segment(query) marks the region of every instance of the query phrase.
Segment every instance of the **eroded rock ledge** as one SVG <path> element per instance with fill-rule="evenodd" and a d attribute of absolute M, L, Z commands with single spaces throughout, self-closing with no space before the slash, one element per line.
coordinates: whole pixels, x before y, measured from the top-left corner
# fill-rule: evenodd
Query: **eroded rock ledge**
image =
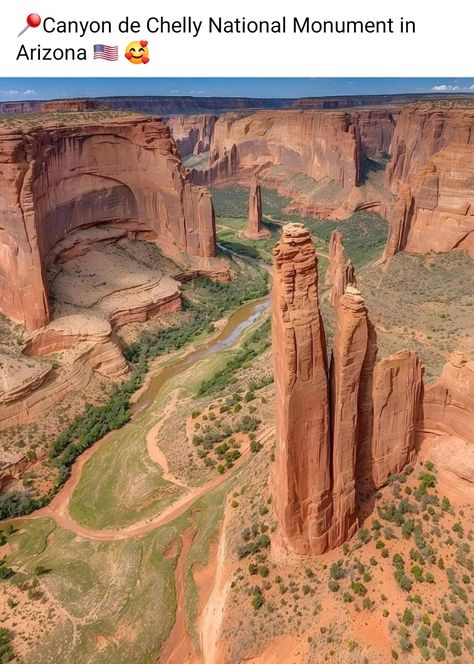
<path fill-rule="evenodd" d="M 191 263 L 193 269 L 217 273 L 226 271 L 226 264 L 215 259 L 215 221 L 211 198 L 207 189 L 191 185 L 187 180 L 180 158 L 168 127 L 157 118 L 138 116 L 114 116 L 95 119 L 93 115 L 81 115 L 80 122 L 70 114 L 64 124 L 47 118 L 45 127 L 28 126 L 27 121 L 18 121 L 13 125 L 3 124 L 0 129 L 0 156 L 3 176 L 0 214 L 0 310 L 13 320 L 33 330 L 42 326 L 50 320 L 49 288 L 46 267 L 50 253 L 72 232 L 99 225 L 121 226 L 129 237 L 157 241 L 163 252 L 179 262 Z"/>

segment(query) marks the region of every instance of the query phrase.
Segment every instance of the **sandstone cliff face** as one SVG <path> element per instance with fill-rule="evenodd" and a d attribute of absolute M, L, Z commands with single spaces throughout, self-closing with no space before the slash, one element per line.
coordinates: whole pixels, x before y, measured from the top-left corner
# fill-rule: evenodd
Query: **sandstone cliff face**
<path fill-rule="evenodd" d="M 169 117 L 166 122 L 170 128 L 177 147 L 182 157 L 185 157 L 192 154 L 200 154 L 209 150 L 217 117 L 209 114 L 203 114 L 201 115 L 178 115 Z"/>
<path fill-rule="evenodd" d="M 208 182 L 223 180 L 237 174 L 247 177 L 270 165 L 283 165 L 289 172 L 303 173 L 317 181 L 329 177 L 341 187 L 349 189 L 358 183 L 360 164 L 360 139 L 358 125 L 350 114 L 341 112 L 327 113 L 307 111 L 262 111 L 248 115 L 229 114 L 218 119 L 215 125 L 211 149 L 210 171 L 207 175 Z"/>
<path fill-rule="evenodd" d="M 49 320 L 48 287 L 45 271 L 48 256 L 56 244 L 72 231 L 86 227 L 124 222 L 135 236 L 156 240 L 165 253 L 175 256 L 183 252 L 198 258 L 204 269 L 215 252 L 215 221 L 209 192 L 188 183 L 169 130 L 159 119 L 131 117 L 107 118 L 98 125 L 92 120 L 80 126 L 55 125 L 41 129 L 10 129 L 3 127 L 0 132 L 0 149 L 3 177 L 0 204 L 0 312 L 34 330 Z"/>
<path fill-rule="evenodd" d="M 331 234 L 329 248 L 329 264 L 325 279 L 327 285 L 332 285 L 330 301 L 332 306 L 336 307 L 346 290 L 348 284 L 357 285 L 354 267 L 351 260 L 347 258 L 344 249 L 341 232 L 334 230 Z"/>
<path fill-rule="evenodd" d="M 469 442 L 474 443 L 474 362 L 466 360 L 462 352 L 455 352 L 444 367 L 440 377 L 436 383 L 427 387 L 425 391 L 418 426 L 421 433 L 426 434 L 442 435 L 446 434 L 460 437 Z"/>
<path fill-rule="evenodd" d="M 390 474 L 398 473 L 414 457 L 416 438 L 415 427 L 419 414 L 423 385 L 423 368 L 415 352 L 408 350 L 403 350 L 381 361 L 374 367 L 373 388 L 372 477 L 375 488 L 380 487 Z"/>
<path fill-rule="evenodd" d="M 249 193 L 249 199 L 248 222 L 244 232 L 245 236 L 252 239 L 271 237 L 271 233 L 262 224 L 262 212 L 261 189 L 260 185 L 255 177 L 253 177 L 251 183 Z"/>
<path fill-rule="evenodd" d="M 356 458 L 360 426 L 359 417 L 359 395 L 363 367 L 368 349 L 369 340 L 367 311 L 359 291 L 349 285 L 340 299 L 337 312 L 337 322 L 334 340 L 330 375 L 331 379 L 332 464 L 333 481 L 332 496 L 332 521 L 328 542 L 330 549 L 339 546 L 354 534 L 357 528 L 356 489 Z"/>
<path fill-rule="evenodd" d="M 327 548 L 327 536 L 330 524 L 329 408 L 325 336 L 319 312 L 316 253 L 309 233 L 302 224 L 289 224 L 284 227 L 280 242 L 275 246 L 272 301 L 272 331 L 276 402 L 276 454 L 273 472 L 274 492 L 274 506 L 284 544 L 303 554 L 319 554 Z"/>
<path fill-rule="evenodd" d="M 392 158 L 386 170 L 386 185 L 399 197 L 389 218 L 391 230 L 385 253 L 386 258 L 403 249 L 413 252 L 448 251 L 455 249 L 467 249 L 474 257 L 474 109 L 472 105 L 450 107 L 433 104 L 407 106 L 401 113 L 392 140 L 391 150 Z"/>
<path fill-rule="evenodd" d="M 382 109 L 378 110 L 367 110 L 363 109 L 354 114 L 358 119 L 360 134 L 361 144 L 364 156 L 372 158 L 378 158 L 388 156 L 395 127 L 399 114 L 399 110 L 386 110 Z"/>

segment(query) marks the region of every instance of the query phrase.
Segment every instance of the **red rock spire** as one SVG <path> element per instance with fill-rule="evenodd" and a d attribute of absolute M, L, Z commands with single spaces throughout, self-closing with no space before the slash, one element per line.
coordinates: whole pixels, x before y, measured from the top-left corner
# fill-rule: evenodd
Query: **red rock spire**
<path fill-rule="evenodd" d="M 273 474 L 274 507 L 280 526 L 280 535 L 284 544 L 301 554 L 318 554 L 326 551 L 330 517 L 329 401 L 328 390 L 326 345 L 324 331 L 319 311 L 317 259 L 310 233 L 302 224 L 292 223 L 283 228 L 282 237 L 273 250 L 272 334 L 276 400 L 276 453 Z"/>
<path fill-rule="evenodd" d="M 368 348 L 369 339 L 367 311 L 360 293 L 357 289 L 349 285 L 340 299 L 337 311 L 337 322 L 332 354 L 331 373 L 332 470 L 333 474 L 332 505 L 332 522 L 329 537 L 329 547 L 334 548 L 339 546 L 354 534 L 357 528 L 356 495 L 356 455 L 359 431 L 359 395 L 362 371 Z"/>
<path fill-rule="evenodd" d="M 256 239 L 268 237 L 271 237 L 271 233 L 262 225 L 262 213 L 261 188 L 255 176 L 252 179 L 249 192 L 249 204 L 248 223 L 244 233 L 245 236 L 249 238 Z"/>
<path fill-rule="evenodd" d="M 331 234 L 329 249 L 329 264 L 325 280 L 326 285 L 332 285 L 331 295 L 330 299 L 332 306 L 336 306 L 345 292 L 346 286 L 350 284 L 357 285 L 354 267 L 352 263 L 351 259 L 347 258 L 345 253 L 341 234 L 339 230 L 334 230 Z"/>

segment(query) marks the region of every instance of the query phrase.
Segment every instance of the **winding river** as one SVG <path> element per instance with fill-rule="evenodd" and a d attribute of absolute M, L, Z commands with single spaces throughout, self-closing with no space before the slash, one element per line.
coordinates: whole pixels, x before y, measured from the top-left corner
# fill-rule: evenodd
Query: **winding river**
<path fill-rule="evenodd" d="M 109 529 L 93 529 L 76 522 L 69 513 L 69 501 L 80 481 L 84 464 L 117 432 L 113 431 L 85 451 L 73 465 L 71 475 L 63 487 L 53 499 L 50 504 L 34 513 L 32 517 L 53 517 L 60 526 L 81 536 L 100 541 L 120 540 L 144 534 L 175 519 L 185 511 L 199 498 L 214 489 L 228 478 L 224 475 L 216 475 L 203 485 L 191 489 L 166 508 L 155 515 L 126 527 Z M 231 314 L 218 334 L 191 349 L 183 356 L 158 370 L 151 370 L 146 383 L 134 404 L 132 420 L 123 428 L 136 426 L 154 404 L 159 394 L 169 381 L 191 368 L 199 362 L 215 353 L 235 345 L 245 331 L 269 310 L 271 295 L 266 296 L 242 305 Z M 249 257 L 237 255 L 238 257 L 268 271 L 268 266 Z M 245 452 L 236 464 L 236 468 L 247 459 Z M 261 432 L 267 438 L 268 432 Z"/>

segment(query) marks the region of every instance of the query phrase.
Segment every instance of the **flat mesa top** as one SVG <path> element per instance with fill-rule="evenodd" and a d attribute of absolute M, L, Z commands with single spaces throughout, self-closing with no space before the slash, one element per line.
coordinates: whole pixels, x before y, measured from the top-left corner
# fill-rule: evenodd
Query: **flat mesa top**
<path fill-rule="evenodd" d="M 85 111 L 49 112 L 44 112 L 28 114 L 16 114 L 0 116 L 0 132 L 4 132 L 10 130 L 18 130 L 26 132 L 30 130 L 39 129 L 46 129 L 60 127 L 68 127 L 98 125 L 116 124 L 118 122 L 134 122 L 153 119 L 160 120 L 159 116 L 152 116 L 139 113 L 105 110 Z"/>

